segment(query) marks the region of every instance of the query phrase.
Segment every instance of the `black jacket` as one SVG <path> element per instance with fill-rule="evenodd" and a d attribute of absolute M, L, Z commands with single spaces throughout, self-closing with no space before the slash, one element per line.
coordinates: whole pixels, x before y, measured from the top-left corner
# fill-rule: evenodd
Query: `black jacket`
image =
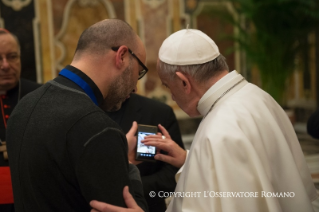
<path fill-rule="evenodd" d="M 1 110 L 4 111 L 0 113 L 1 118 L 0 125 L 0 137 L 2 141 L 6 141 L 6 130 L 4 120 L 8 121 L 7 120 L 10 116 L 13 110 L 19 101 L 26 95 L 41 86 L 41 85 L 26 79 L 20 79 L 20 82 L 12 89 L 8 91 L 5 95 L 1 95 L 0 97 L 2 102 L 1 106 Z M 2 155 L 0 155 L 0 166 L 8 166 L 8 160 L 4 161 Z M 5 115 L 5 117 L 2 116 Z"/>
<path fill-rule="evenodd" d="M 24 96 L 40 87 L 41 85 L 29 80 L 21 78 L 19 83 L 12 89 L 6 92 L 8 93 L 5 94 L 0 96 L 2 102 L 1 107 L 0 105 L 2 111 L 0 117 L 1 121 L 0 122 L 0 137 L 1 141 L 6 141 L 6 123 L 10 116 L 13 110 L 17 104 Z M 3 212 L 13 212 L 14 208 L 13 204 L 1 204 L 0 207 L 0 211 Z M 4 159 L 3 153 L 1 151 L 0 153 L 0 167 L 10 166 L 9 165 L 9 160 Z M 7 185 L 10 186 L 12 185 Z"/>
<path fill-rule="evenodd" d="M 123 189 L 125 185 L 133 187 L 129 177 L 129 169 L 127 151 L 127 143 L 125 135 L 118 125 L 107 116 L 84 92 L 81 88 L 71 81 L 59 75 L 55 80 L 47 83 L 21 100 L 13 112 L 8 122 L 7 133 L 7 142 L 16 211 L 90 211 L 89 201 L 97 200 L 124 207 L 126 206 L 123 197 Z M 82 78 L 91 87 L 98 102 L 103 101 L 103 97 L 96 85 L 83 73 L 73 67 L 66 67 Z"/>

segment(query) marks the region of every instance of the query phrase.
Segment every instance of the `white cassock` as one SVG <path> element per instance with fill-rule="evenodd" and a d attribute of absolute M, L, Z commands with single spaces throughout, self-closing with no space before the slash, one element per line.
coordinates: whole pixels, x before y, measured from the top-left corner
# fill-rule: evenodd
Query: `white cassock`
<path fill-rule="evenodd" d="M 274 212 L 304 212 L 313 211 L 311 202 L 317 198 L 316 190 L 306 163 L 298 140 L 292 125 L 286 114 L 271 96 L 256 86 L 247 82 L 241 75 L 234 71 L 225 76 L 211 87 L 199 101 L 198 110 L 204 117 L 196 133 L 185 163 L 181 170 L 175 192 L 176 197 L 172 198 L 167 211 L 172 212 L 261 212 L 265 211 Z M 227 90 L 229 90 L 214 106 L 209 113 L 209 110 L 216 100 Z"/>

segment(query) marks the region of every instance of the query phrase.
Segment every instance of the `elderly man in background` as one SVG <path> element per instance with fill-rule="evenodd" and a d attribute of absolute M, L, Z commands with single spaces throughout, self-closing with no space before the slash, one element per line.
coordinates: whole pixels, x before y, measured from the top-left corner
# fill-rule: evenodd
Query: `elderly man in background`
<path fill-rule="evenodd" d="M 20 78 L 21 71 L 20 50 L 20 46 L 17 37 L 5 29 L 0 28 L 0 100 L 1 106 L 0 137 L 1 141 L 0 146 L 0 212 L 10 212 L 14 211 L 12 187 L 11 182 L 11 177 L 9 169 L 9 164 L 6 143 L 6 134 L 7 122 L 13 110 L 23 96 L 41 86 L 34 82 Z"/>
<path fill-rule="evenodd" d="M 174 194 L 167 211 L 171 212 L 188 211 L 204 212 L 257 211 L 270 211 L 309 212 L 313 211 L 312 203 L 317 197 L 317 193 L 293 127 L 284 111 L 271 96 L 256 86 L 248 82 L 236 71 L 229 72 L 227 64 L 214 41 L 205 34 L 198 30 L 187 29 L 178 31 L 167 38 L 163 43 L 159 52 L 158 73 L 162 83 L 170 89 L 173 98 L 184 111 L 192 117 L 202 115 L 203 119 L 196 133 L 191 147 L 188 154 L 171 140 L 167 131 L 161 125 L 159 127 L 166 139 L 161 136 L 145 136 L 144 144 L 151 145 L 168 152 L 168 155 L 157 154 L 155 158 L 181 168 L 176 177 L 178 181 Z M 126 211 L 104 203 L 92 201 L 91 205 L 99 211 Z M 130 211 L 138 211 L 128 194 L 124 194 L 133 209 Z"/>

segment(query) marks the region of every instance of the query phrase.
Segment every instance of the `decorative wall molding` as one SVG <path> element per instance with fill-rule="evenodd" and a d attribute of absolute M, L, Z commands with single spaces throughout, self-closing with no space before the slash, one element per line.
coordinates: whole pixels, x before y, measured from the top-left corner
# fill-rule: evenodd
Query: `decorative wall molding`
<path fill-rule="evenodd" d="M 43 74 L 42 76 L 43 71 L 42 67 L 41 58 L 40 52 L 41 52 L 40 48 L 41 44 L 40 34 L 40 23 L 39 10 L 36 0 L 34 3 L 35 14 L 35 18 L 33 20 L 33 26 L 34 44 L 35 54 L 36 70 L 36 74 L 37 82 L 39 83 L 43 83 Z"/>
<path fill-rule="evenodd" d="M 141 10 L 141 0 L 135 0 L 136 8 L 135 6 L 136 19 L 138 27 L 137 32 L 139 36 L 143 43 L 145 43 L 145 23 L 143 19 L 143 14 Z M 143 86 L 141 86 L 145 84 L 147 78 L 145 77 L 143 77 L 137 85 L 139 93 L 144 94 L 145 94 L 145 87 Z"/>
<path fill-rule="evenodd" d="M 204 2 L 199 2 L 196 9 L 193 14 L 192 22 L 194 30 L 195 29 L 197 29 L 197 24 L 196 20 L 197 16 L 201 13 L 204 8 L 208 6 L 216 6 L 216 7 L 220 6 L 224 6 L 229 12 L 231 14 L 237 19 L 239 18 L 233 6 L 230 2 L 217 1 L 213 2 L 208 1 Z M 243 65 L 241 61 L 241 54 L 239 51 L 235 51 L 234 54 L 234 63 L 237 70 L 240 73 L 245 77 L 246 77 L 246 70 L 241 70 L 242 65 Z M 234 34 L 237 34 L 238 32 L 238 28 L 234 27 Z M 238 45 L 237 43 L 234 43 L 234 48 L 237 49 Z"/>
<path fill-rule="evenodd" d="M 54 39 L 53 18 L 52 5 L 51 0 L 46 0 L 47 20 L 48 21 L 47 24 L 48 39 L 47 43 L 49 51 L 48 51 L 50 55 L 50 59 L 47 65 L 51 68 L 50 69 L 52 79 L 56 77 L 57 75 L 55 64 L 55 56 Z M 44 82 L 48 81 L 51 78 L 47 77 L 50 76 L 49 73 L 46 77 L 43 77 Z M 49 68 L 47 71 L 49 72 Z M 47 70 L 42 70 L 45 71 Z"/>
<path fill-rule="evenodd" d="M 23 7 L 28 6 L 31 2 L 33 0 L 2 0 L 2 1 L 6 6 L 11 7 L 12 7 L 13 10 L 18 11 L 22 9 Z"/>
<path fill-rule="evenodd" d="M 159 6 L 165 2 L 167 1 L 165 0 L 143 0 L 144 3 L 148 5 L 153 9 L 157 8 Z M 171 1 L 173 0 L 169 0 Z"/>
<path fill-rule="evenodd" d="M 99 0 L 79 0 L 79 5 L 83 7 L 92 6 L 93 6 L 93 7 L 98 5 L 99 4 Z"/>
<path fill-rule="evenodd" d="M 110 18 L 116 18 L 116 14 L 113 5 L 110 1 L 111 0 L 69 0 L 66 5 L 64 10 L 62 26 L 58 34 L 56 35 L 54 43 L 59 48 L 61 52 L 61 54 L 59 58 L 57 58 L 55 68 L 56 66 L 56 70 L 60 70 L 65 67 L 62 64 L 62 63 L 66 56 L 66 48 L 64 44 L 60 41 L 63 36 L 66 32 L 69 21 L 70 15 L 70 11 L 74 3 L 78 2 L 81 6 L 85 7 L 90 6 L 96 6 L 101 2 L 105 7 L 107 11 Z"/>
<path fill-rule="evenodd" d="M 191 18 L 190 14 L 186 13 L 185 10 L 186 12 L 185 7 L 185 1 L 183 0 L 179 0 L 180 4 L 179 2 L 180 6 L 180 18 L 181 18 L 185 19 L 186 25 L 186 26 L 182 26 L 182 29 L 186 28 L 188 26 L 187 25 L 191 24 L 190 21 L 191 23 Z"/>

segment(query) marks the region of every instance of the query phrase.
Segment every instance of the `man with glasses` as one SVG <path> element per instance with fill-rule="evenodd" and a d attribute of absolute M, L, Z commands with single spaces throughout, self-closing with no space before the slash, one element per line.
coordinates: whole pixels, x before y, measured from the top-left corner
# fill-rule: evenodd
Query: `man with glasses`
<path fill-rule="evenodd" d="M 90 211 L 89 202 L 94 199 L 106 201 L 118 206 L 127 207 L 123 198 L 123 188 L 129 186 L 130 191 L 139 205 L 145 210 L 148 210 L 142 194 L 142 188 L 137 169 L 134 165 L 129 164 L 127 139 L 125 135 L 118 125 L 110 119 L 100 107 L 102 103 L 108 111 L 118 110 L 121 105 L 136 88 L 137 81 L 145 75 L 147 70 L 143 63 L 146 59 L 146 52 L 143 43 L 134 31 L 126 22 L 115 19 L 106 19 L 91 26 L 83 32 L 79 39 L 75 54 L 71 64 L 65 67 L 54 80 L 48 82 L 20 102 L 13 113 L 8 124 L 8 149 L 14 194 L 15 206 L 18 211 Z"/>
<path fill-rule="evenodd" d="M 137 79 L 141 79 L 148 71 L 148 69 L 138 57 L 133 53 L 131 49 L 128 48 L 129 53 L 137 60 L 139 64 L 142 68 L 139 73 L 139 78 Z M 119 51 L 117 50 L 121 47 L 112 47 L 111 49 L 114 51 Z"/>
<path fill-rule="evenodd" d="M 119 124 L 125 133 L 129 132 L 131 129 L 133 121 L 137 122 L 138 124 L 151 125 L 155 125 L 162 124 L 169 132 L 174 140 L 180 147 L 184 148 L 177 120 L 173 111 L 172 108 L 167 105 L 157 101 L 132 93 L 123 103 L 119 103 L 119 105 L 111 111 L 106 108 L 102 105 L 102 107 L 113 120 Z M 170 192 L 174 191 L 176 184 L 174 177 L 178 169 L 169 164 L 158 161 L 152 162 L 139 162 L 135 161 L 135 155 L 131 153 L 128 158 L 136 163 L 140 173 L 143 185 L 144 195 L 148 205 L 149 210 L 153 212 L 162 212 L 166 210 L 165 198 L 157 197 L 153 198 L 149 196 L 149 192 L 160 192 L 158 191 Z M 137 60 L 141 67 L 139 80 L 147 73 L 148 69 L 134 53 L 128 48 L 129 53 Z M 119 47 L 113 47 L 112 51 L 118 51 Z M 132 126 L 136 129 L 136 124 Z"/>
<path fill-rule="evenodd" d="M 21 71 L 20 52 L 20 46 L 18 40 L 15 36 L 5 29 L 0 28 L 0 104 L 1 109 L 0 134 L 0 204 L 0 212 L 14 212 L 12 187 L 6 143 L 6 132 L 7 122 L 14 108 L 20 99 L 30 92 L 41 86 L 34 82 L 20 78 Z"/>

